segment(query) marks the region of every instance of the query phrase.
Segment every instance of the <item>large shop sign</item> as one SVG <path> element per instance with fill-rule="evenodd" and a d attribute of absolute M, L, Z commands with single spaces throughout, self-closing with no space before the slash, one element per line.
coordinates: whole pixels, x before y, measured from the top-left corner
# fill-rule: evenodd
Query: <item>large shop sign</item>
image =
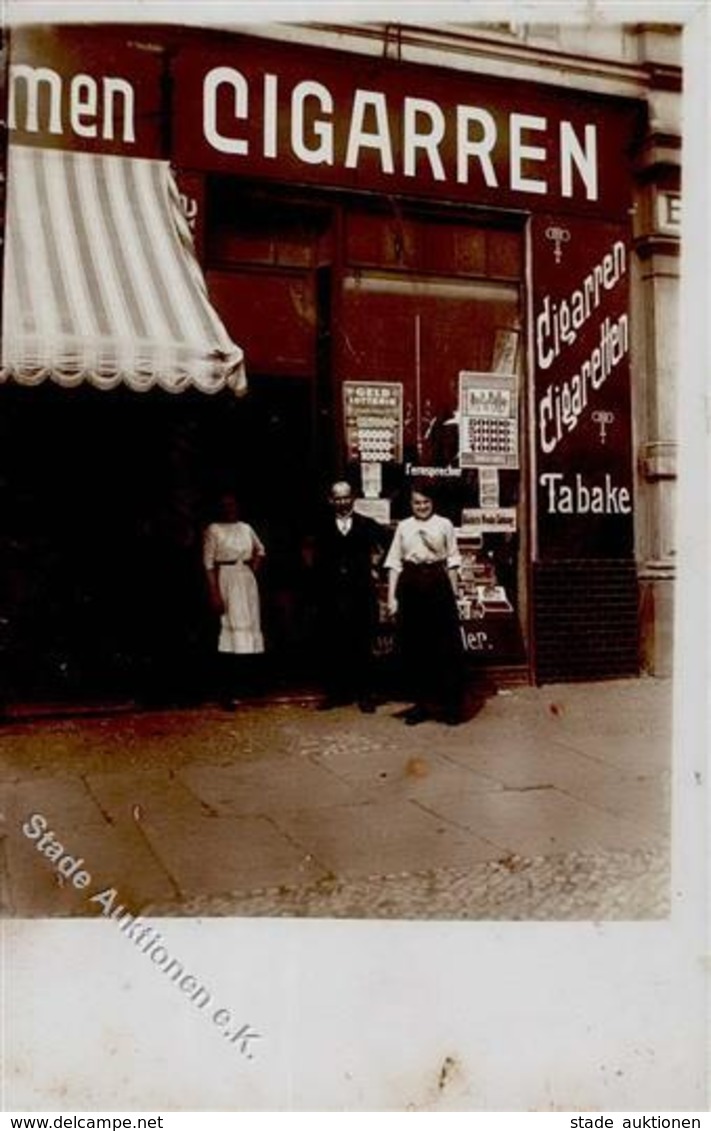
<path fill-rule="evenodd" d="M 348 56 L 332 51 L 227 35 L 219 41 L 198 39 L 169 52 L 142 37 L 103 30 L 35 28 L 13 34 L 9 76 L 9 124 L 13 140 L 38 145 L 156 157 L 170 127 L 173 161 L 188 170 L 433 197 L 528 210 L 541 208 L 620 216 L 629 205 L 629 178 L 623 175 L 638 112 L 633 103 L 559 91 L 499 79 L 377 59 Z M 171 67 L 170 107 L 164 78 Z"/>
<path fill-rule="evenodd" d="M 629 205 L 629 179 L 621 175 L 628 155 L 637 111 L 632 103 L 563 92 L 491 78 L 372 58 L 354 60 L 337 52 L 236 39 L 208 49 L 192 47 L 177 53 L 174 64 L 176 160 L 183 166 L 249 176 L 418 195 L 530 209 L 545 199 L 547 206 L 587 212 L 622 213 Z"/>
<path fill-rule="evenodd" d="M 129 35 L 123 37 L 100 28 L 54 28 L 37 25 L 12 31 L 8 80 L 8 124 L 11 142 L 37 146 L 153 158 L 162 156 L 163 135 L 162 54 Z"/>
<path fill-rule="evenodd" d="M 535 469 L 539 559 L 622 558 L 633 554 L 633 503 L 630 386 L 629 261 L 628 233 L 624 226 L 542 216 L 532 221 L 533 273 L 533 326 L 535 369 Z"/>

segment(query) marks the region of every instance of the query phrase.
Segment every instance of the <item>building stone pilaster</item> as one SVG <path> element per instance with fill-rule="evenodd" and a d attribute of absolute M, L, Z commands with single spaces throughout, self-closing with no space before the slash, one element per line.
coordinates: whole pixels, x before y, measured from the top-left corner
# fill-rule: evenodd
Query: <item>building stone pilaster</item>
<path fill-rule="evenodd" d="M 635 325 L 635 372 L 633 377 L 637 467 L 637 555 L 640 590 L 641 667 L 652 675 L 669 675 L 672 661 L 675 560 L 675 510 L 677 450 L 677 406 L 679 350 L 679 276 L 681 181 L 681 71 L 673 60 L 678 37 L 672 38 L 672 28 L 643 25 L 637 28 L 639 62 L 649 74 L 648 115 L 645 134 L 638 149 L 634 215 L 635 277 L 633 314 Z"/>

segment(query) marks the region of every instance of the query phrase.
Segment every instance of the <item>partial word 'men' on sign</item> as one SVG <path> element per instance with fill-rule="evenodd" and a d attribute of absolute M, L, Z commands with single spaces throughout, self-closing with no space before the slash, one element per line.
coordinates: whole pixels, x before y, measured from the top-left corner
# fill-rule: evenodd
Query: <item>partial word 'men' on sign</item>
<path fill-rule="evenodd" d="M 9 69 L 8 127 L 11 131 L 20 130 L 30 134 L 45 132 L 58 136 L 72 135 L 86 139 L 116 140 L 132 145 L 136 139 L 135 121 L 136 103 L 134 85 L 122 76 L 106 75 L 97 78 L 83 72 L 66 78 L 50 67 L 13 64 Z"/>

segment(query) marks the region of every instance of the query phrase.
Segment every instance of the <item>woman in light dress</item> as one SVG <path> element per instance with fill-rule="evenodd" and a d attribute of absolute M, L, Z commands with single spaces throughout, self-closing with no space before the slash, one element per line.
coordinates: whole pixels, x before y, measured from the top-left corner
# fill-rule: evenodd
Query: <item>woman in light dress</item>
<path fill-rule="evenodd" d="M 265 554 L 264 546 L 251 526 L 239 518 L 239 505 L 234 494 L 226 494 L 220 499 L 219 520 L 210 524 L 204 533 L 203 562 L 207 575 L 211 607 L 219 617 L 218 653 L 221 663 L 221 700 L 226 707 L 234 707 L 234 692 L 254 690 L 256 675 L 253 658 L 264 653 L 264 641 L 261 624 L 259 591 L 255 574 Z"/>

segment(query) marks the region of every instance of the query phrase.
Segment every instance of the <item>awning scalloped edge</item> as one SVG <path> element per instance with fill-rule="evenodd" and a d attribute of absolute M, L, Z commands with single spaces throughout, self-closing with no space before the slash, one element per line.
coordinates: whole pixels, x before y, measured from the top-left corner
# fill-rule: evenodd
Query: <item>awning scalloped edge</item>
<path fill-rule="evenodd" d="M 167 161 L 10 145 L 8 155 L 7 232 L 3 287 L 0 380 L 35 386 L 47 380 L 68 388 L 85 382 L 106 391 L 123 384 L 138 392 L 156 387 L 179 393 L 191 387 L 210 394 L 226 388 L 239 395 L 247 389 L 242 348 L 232 341 L 210 299 Z"/>
<path fill-rule="evenodd" d="M 94 369 L 72 369 L 64 372 L 55 365 L 31 368 L 11 364 L 0 367 L 0 383 L 12 381 L 24 386 L 37 386 L 48 381 L 65 388 L 72 388 L 87 383 L 98 389 L 108 391 L 124 385 L 137 392 L 145 392 L 156 387 L 170 393 L 181 393 L 193 387 L 206 394 L 214 394 L 228 388 L 239 397 L 248 392 L 244 361 L 218 367 L 214 361 L 206 365 L 205 375 L 198 376 L 194 367 L 184 370 L 174 368 L 164 371 L 151 370 L 145 373 L 135 368 L 98 372 Z"/>

